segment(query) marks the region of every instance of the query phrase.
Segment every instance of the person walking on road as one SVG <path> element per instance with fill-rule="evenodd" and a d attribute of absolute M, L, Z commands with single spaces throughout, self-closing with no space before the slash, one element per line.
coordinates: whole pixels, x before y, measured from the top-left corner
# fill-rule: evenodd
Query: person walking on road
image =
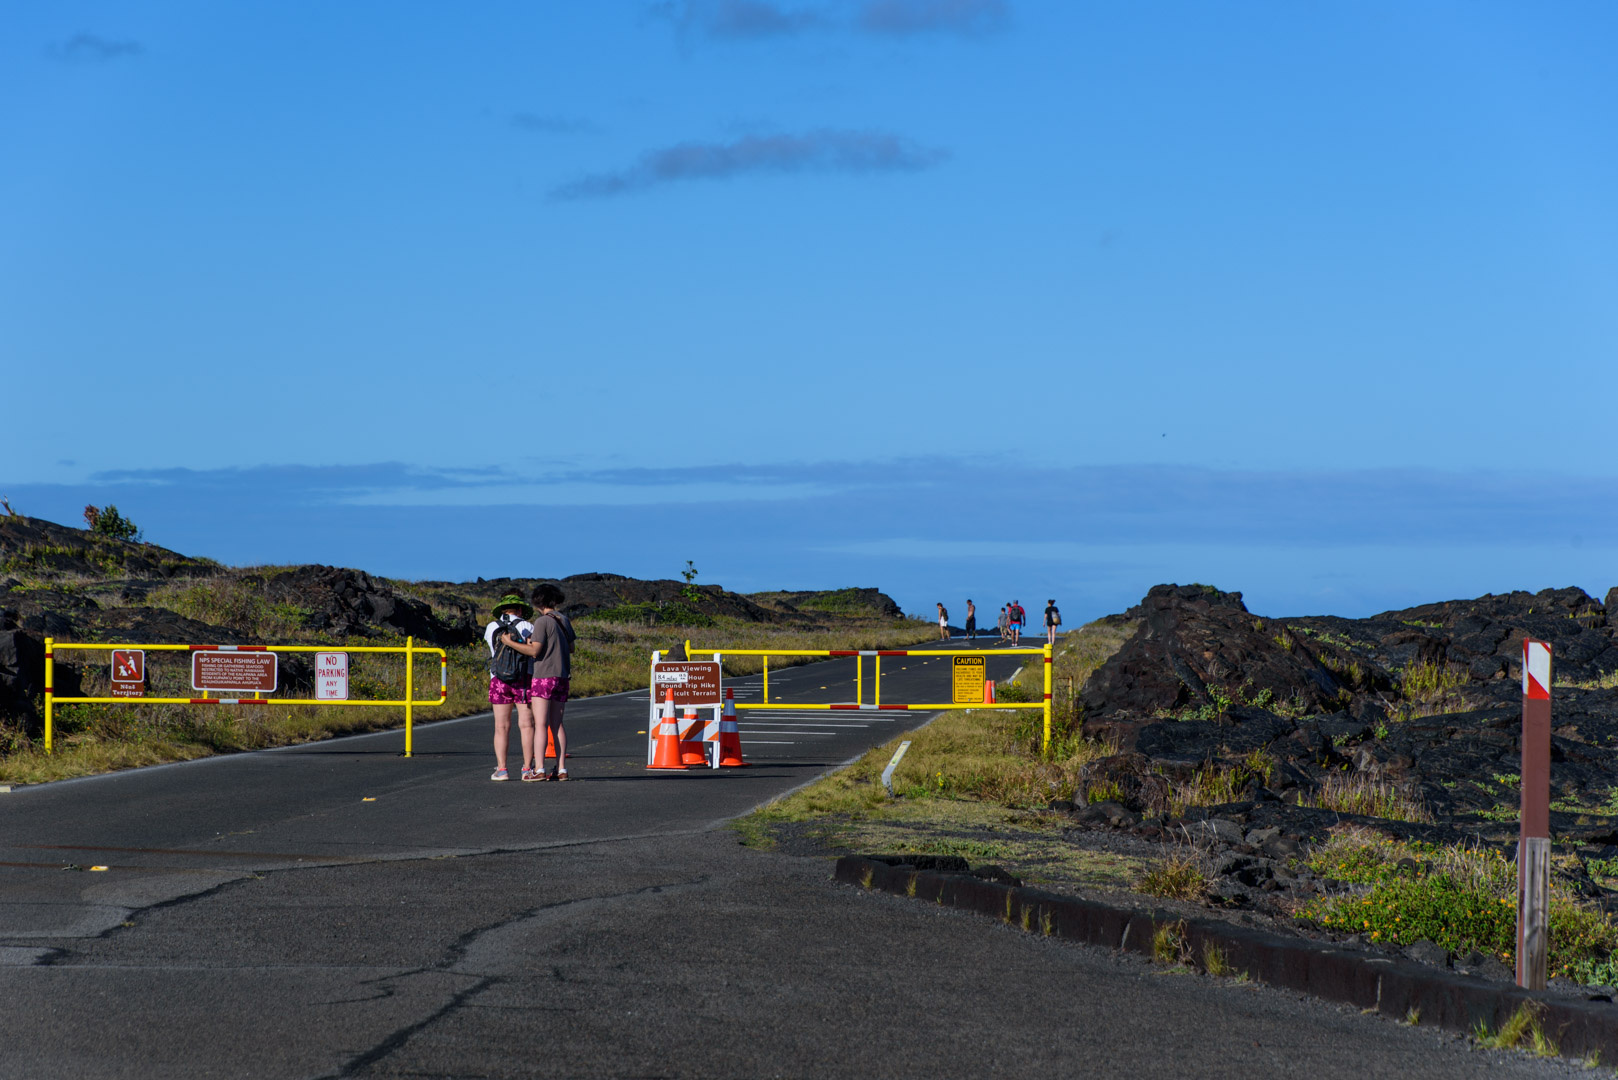
<path fill-rule="evenodd" d="M 966 610 L 965 631 L 969 641 L 975 640 L 976 623 L 975 618 L 975 606 L 972 600 L 968 598 Z"/>
<path fill-rule="evenodd" d="M 937 603 L 940 636 L 940 640 L 948 640 L 950 636 L 948 625 L 948 615 L 947 610 L 941 602 Z"/>
<path fill-rule="evenodd" d="M 1013 638 L 1013 644 L 1020 644 L 1020 634 L 1026 623 L 1026 610 L 1020 605 L 1020 601 L 1014 600 L 1011 607 Z"/>
<path fill-rule="evenodd" d="M 522 780 L 538 779 L 540 773 L 532 767 L 534 748 L 534 718 L 530 704 L 531 663 L 521 648 L 509 643 L 513 641 L 526 643 L 533 634 L 532 608 L 520 595 L 513 593 L 502 596 L 493 609 L 494 620 L 486 625 L 484 636 L 490 655 L 490 675 L 489 698 L 494 718 L 494 747 L 496 767 L 490 779 L 496 781 L 508 781 L 507 756 L 512 709 L 517 711 L 523 755 Z"/>
<path fill-rule="evenodd" d="M 999 641 L 1003 644 L 1008 640 L 1009 634 L 1009 622 L 1008 607 L 1003 604 L 999 612 L 998 621 Z"/>
<path fill-rule="evenodd" d="M 1048 643 L 1054 645 L 1058 629 L 1062 624 L 1061 616 L 1054 599 L 1050 599 L 1044 611 L 1044 625 L 1046 630 Z"/>
<path fill-rule="evenodd" d="M 565 595 L 555 584 L 543 583 L 533 589 L 532 597 L 539 610 L 534 622 L 532 640 L 527 643 L 511 643 L 511 647 L 533 658 L 534 664 L 530 689 L 538 732 L 548 732 L 556 744 L 557 758 L 556 767 L 547 774 L 544 770 L 544 743 L 538 743 L 538 780 L 567 780 L 567 741 L 563 717 L 570 694 L 571 654 L 576 635 L 569 619 L 555 608 L 565 600 Z"/>

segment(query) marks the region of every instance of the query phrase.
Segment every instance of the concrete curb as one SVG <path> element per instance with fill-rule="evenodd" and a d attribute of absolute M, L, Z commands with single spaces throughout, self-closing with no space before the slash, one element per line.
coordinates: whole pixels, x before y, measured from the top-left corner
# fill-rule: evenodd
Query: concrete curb
<path fill-rule="evenodd" d="M 1221 950 L 1233 972 L 1244 972 L 1255 981 L 1378 1012 L 1402 1020 L 1417 1009 L 1420 1023 L 1471 1032 L 1481 1024 L 1494 1032 L 1527 1001 L 1542 1006 L 1541 1022 L 1547 1034 L 1558 1042 L 1562 1056 L 1578 1058 L 1598 1051 L 1601 1062 L 1618 1062 L 1618 1005 L 1531 992 L 1401 959 L 1382 957 L 1211 920 L 1186 919 L 1162 910 L 1144 912 L 978 878 L 967 874 L 930 871 L 863 856 L 844 856 L 837 861 L 833 878 L 842 882 L 991 916 L 1011 925 L 1062 939 L 1151 955 L 1153 936 L 1159 926 L 1183 923 L 1185 939 L 1198 963 L 1208 945 Z"/>

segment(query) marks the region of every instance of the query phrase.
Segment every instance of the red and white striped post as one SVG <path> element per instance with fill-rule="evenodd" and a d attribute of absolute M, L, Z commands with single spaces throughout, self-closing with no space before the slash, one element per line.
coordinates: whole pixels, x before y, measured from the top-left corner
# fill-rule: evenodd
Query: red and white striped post
<path fill-rule="evenodd" d="M 1551 689 L 1551 644 L 1526 638 L 1523 643 L 1523 689 L 1520 833 L 1518 855 L 1519 885 L 1516 977 L 1519 986 L 1529 989 L 1545 989 L 1547 978 L 1549 884 L 1550 854 L 1549 804 Z"/>

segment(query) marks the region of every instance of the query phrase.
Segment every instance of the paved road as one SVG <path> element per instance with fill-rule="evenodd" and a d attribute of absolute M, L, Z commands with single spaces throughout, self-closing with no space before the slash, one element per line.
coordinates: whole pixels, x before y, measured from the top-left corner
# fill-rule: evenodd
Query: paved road
<path fill-rule="evenodd" d="M 660 775 L 644 771 L 645 698 L 630 694 L 571 704 L 578 780 L 565 784 L 490 784 L 487 719 L 425 726 L 409 761 L 392 733 L 26 789 L 0 798 L 0 1077 L 468 1076 L 1149 1075 L 1470 1076 L 1487 1063 L 1502 1075 L 1551 1075 L 1557 1067 L 1471 1053 L 1440 1036 L 1273 992 L 1155 974 L 1133 961 L 1008 931 L 984 920 L 831 884 L 827 863 L 745 851 L 716 823 L 813 777 L 925 716 L 805 713 L 743 722 L 752 769 Z M 772 673 L 771 696 L 804 701 L 850 699 L 852 660 Z M 885 664 L 884 699 L 920 699 L 947 686 L 947 659 Z M 989 673 L 1003 679 L 1019 660 L 993 658 Z"/>

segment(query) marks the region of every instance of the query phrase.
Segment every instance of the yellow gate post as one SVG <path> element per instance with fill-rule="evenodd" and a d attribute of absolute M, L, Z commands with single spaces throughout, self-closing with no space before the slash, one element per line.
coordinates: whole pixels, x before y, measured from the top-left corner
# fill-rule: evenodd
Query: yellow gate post
<path fill-rule="evenodd" d="M 1051 643 L 1047 642 L 1043 648 L 1043 735 L 1042 754 L 1049 755 L 1052 733 L 1052 702 L 1053 652 Z"/>
<path fill-rule="evenodd" d="M 766 653 L 763 657 L 762 689 L 764 702 L 769 703 L 769 657 Z"/>
<path fill-rule="evenodd" d="M 405 675 L 405 742 L 404 757 L 412 757 L 413 736 L 413 636 L 407 636 L 405 655 L 406 668 Z M 1047 705 L 1047 741 L 1048 739 L 1048 703 Z M 1047 670 L 1047 683 L 1050 678 Z"/>
<path fill-rule="evenodd" d="M 45 653 L 44 668 L 44 745 L 47 756 L 53 752 L 53 638 L 46 636 L 44 644 Z"/>

